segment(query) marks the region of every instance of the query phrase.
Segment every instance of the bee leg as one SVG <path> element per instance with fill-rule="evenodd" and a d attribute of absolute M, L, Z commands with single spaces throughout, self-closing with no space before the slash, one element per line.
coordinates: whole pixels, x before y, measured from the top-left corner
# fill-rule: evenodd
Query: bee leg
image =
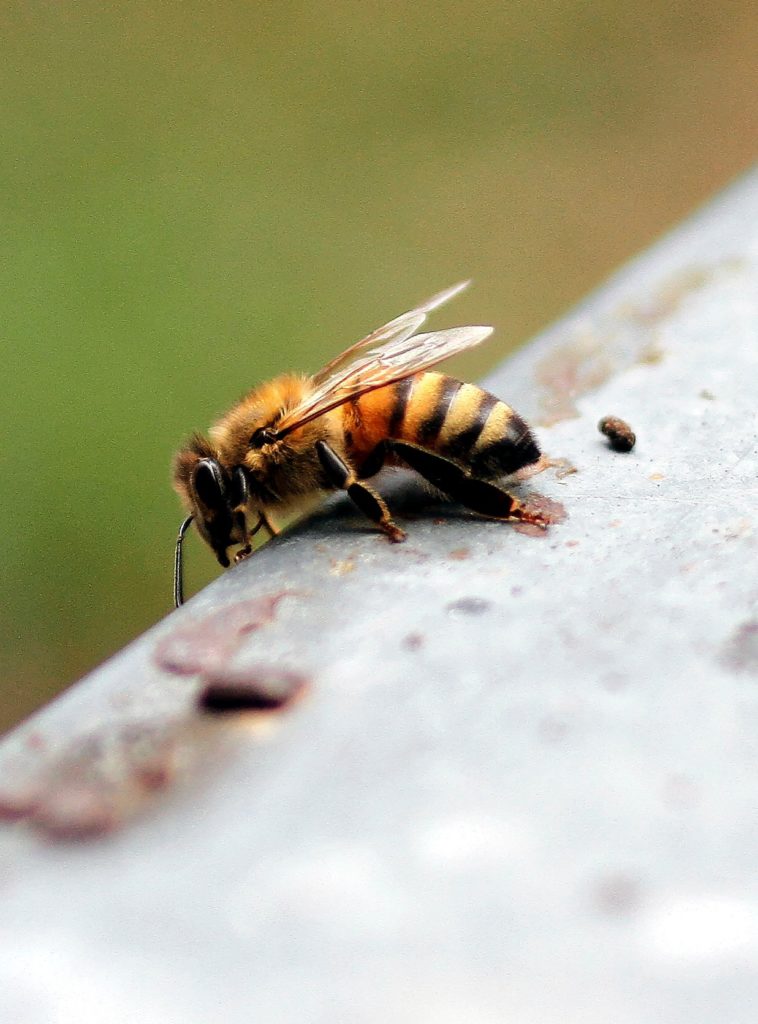
<path fill-rule="evenodd" d="M 281 532 L 279 527 L 274 524 L 273 520 L 264 512 L 259 510 L 259 520 L 261 525 L 267 530 L 271 537 L 275 537 Z"/>
<path fill-rule="evenodd" d="M 449 497 L 481 515 L 495 519 L 521 521 L 546 528 L 548 523 L 539 512 L 529 510 L 517 499 L 504 490 L 490 483 L 471 476 L 456 464 L 443 457 L 411 444 L 392 440 L 388 442 L 388 447 L 408 465 Z"/>
<path fill-rule="evenodd" d="M 406 535 L 392 520 L 389 510 L 380 495 L 364 484 L 358 481 L 354 472 L 326 442 L 319 440 L 316 444 L 316 451 L 327 478 L 333 487 L 345 491 L 358 508 L 382 529 L 392 542 L 402 542 Z"/>

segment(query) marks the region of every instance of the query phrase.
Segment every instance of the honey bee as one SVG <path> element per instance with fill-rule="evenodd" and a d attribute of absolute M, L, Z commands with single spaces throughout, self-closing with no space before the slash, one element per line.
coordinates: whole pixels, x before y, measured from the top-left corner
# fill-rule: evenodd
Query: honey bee
<path fill-rule="evenodd" d="M 210 429 L 208 438 L 196 433 L 174 458 L 173 483 L 189 514 L 180 527 L 175 550 L 174 598 L 177 606 L 182 603 L 182 540 L 192 522 L 224 568 L 230 566 L 229 549 L 236 547 L 235 562 L 250 555 L 252 538 L 262 529 L 272 536 L 278 532 L 275 514 L 287 514 L 308 496 L 343 489 L 357 506 L 394 543 L 406 539 L 381 496 L 365 482 L 387 464 L 412 468 L 443 494 L 485 517 L 547 526 L 543 515 L 528 508 L 493 482 L 539 461 L 541 451 L 527 424 L 513 409 L 485 390 L 429 369 L 444 359 L 483 342 L 494 330 L 487 326 L 467 326 L 420 334 L 416 333 L 431 312 L 461 292 L 469 282 L 461 282 L 385 324 L 341 353 L 314 376 L 288 374 L 254 388 Z"/>

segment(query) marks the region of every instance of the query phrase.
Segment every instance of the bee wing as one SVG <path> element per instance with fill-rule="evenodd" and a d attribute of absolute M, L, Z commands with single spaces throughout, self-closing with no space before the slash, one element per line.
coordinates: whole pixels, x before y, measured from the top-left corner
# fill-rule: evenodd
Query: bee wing
<path fill-rule="evenodd" d="M 314 376 L 313 381 L 318 385 L 328 380 L 338 367 L 354 357 L 359 350 L 370 347 L 409 337 L 422 325 L 430 312 L 447 302 L 471 284 L 468 280 L 459 283 L 436 294 L 417 307 L 395 318 L 386 324 L 376 329 L 333 359 Z"/>
<path fill-rule="evenodd" d="M 276 432 L 280 436 L 298 428 L 338 406 L 372 390 L 388 385 L 431 367 L 449 357 L 481 343 L 492 333 L 493 328 L 488 326 L 467 326 L 410 336 L 403 333 L 332 374 L 295 408 L 286 413 L 276 425 Z"/>

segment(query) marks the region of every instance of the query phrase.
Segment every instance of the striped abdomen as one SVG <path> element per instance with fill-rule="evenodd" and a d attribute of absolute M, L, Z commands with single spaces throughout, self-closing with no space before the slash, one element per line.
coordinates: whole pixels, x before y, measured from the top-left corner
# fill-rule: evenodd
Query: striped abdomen
<path fill-rule="evenodd" d="M 509 406 L 481 388 L 436 372 L 424 372 L 364 395 L 345 406 L 345 425 L 349 450 L 360 467 L 381 442 L 389 438 L 416 444 L 465 466 L 472 475 L 486 479 L 510 474 L 539 460 L 540 451 L 526 423 Z"/>

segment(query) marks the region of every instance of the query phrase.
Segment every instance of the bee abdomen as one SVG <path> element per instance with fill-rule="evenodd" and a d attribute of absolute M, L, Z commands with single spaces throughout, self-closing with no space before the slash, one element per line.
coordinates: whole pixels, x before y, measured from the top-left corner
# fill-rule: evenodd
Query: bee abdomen
<path fill-rule="evenodd" d="M 415 443 L 463 465 L 476 477 L 495 478 L 512 473 L 540 459 L 540 450 L 525 421 L 511 408 L 493 395 L 473 384 L 466 384 L 439 373 L 422 373 L 394 385 L 394 402 L 388 430 L 389 436 Z"/>

